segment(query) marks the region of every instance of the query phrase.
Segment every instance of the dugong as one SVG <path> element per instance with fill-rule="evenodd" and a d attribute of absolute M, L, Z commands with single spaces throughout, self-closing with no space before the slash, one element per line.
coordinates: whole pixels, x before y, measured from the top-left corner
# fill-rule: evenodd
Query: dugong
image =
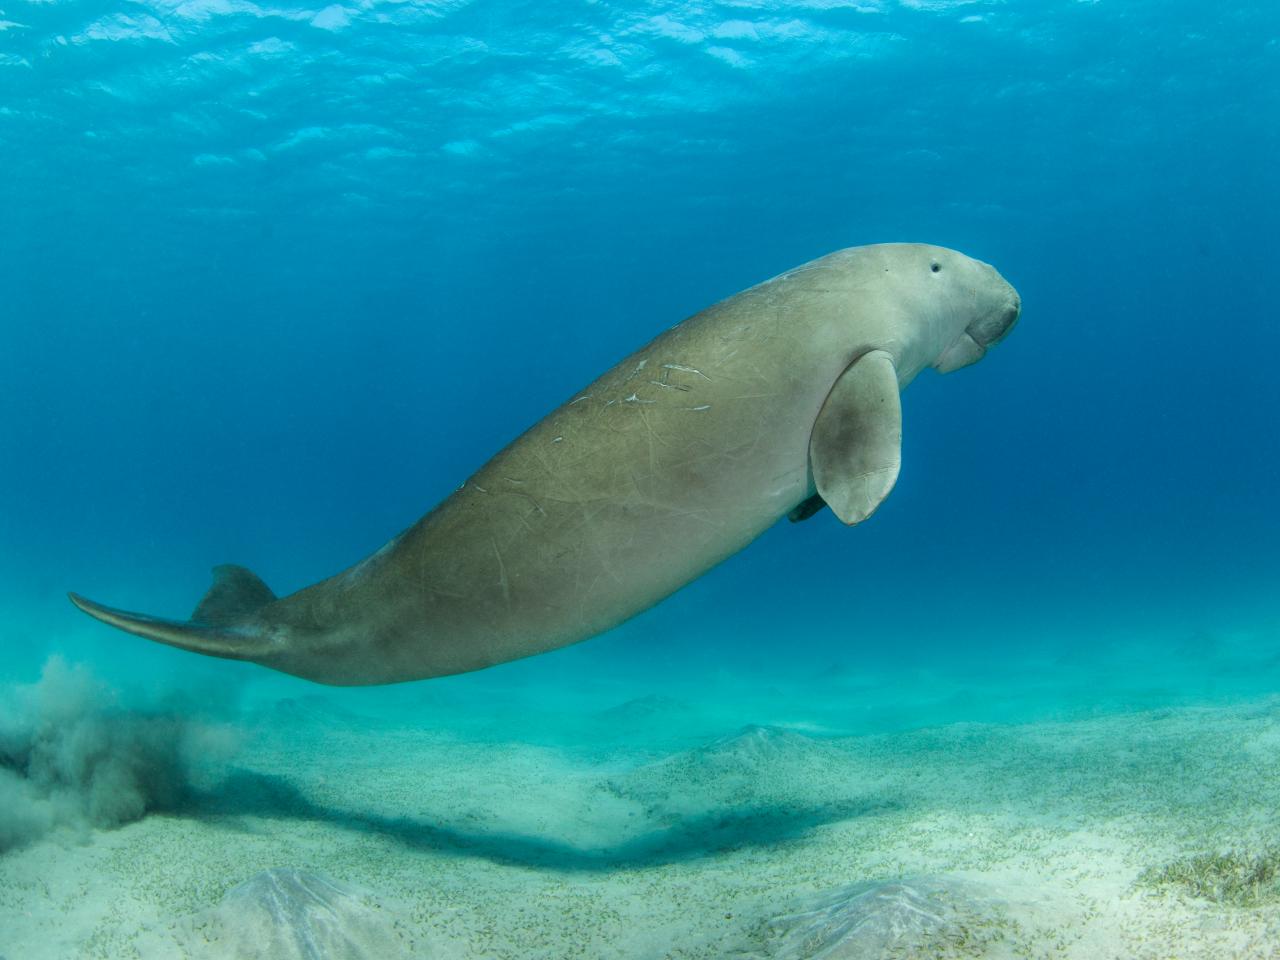
<path fill-rule="evenodd" d="M 439 505 L 368 558 L 343 572 L 280 599 L 249 569 L 228 565 L 214 568 L 214 583 L 186 623 L 126 612 L 69 595 L 78 608 L 112 626 L 182 649 L 259 664 L 322 683 L 341 685 L 381 684 L 461 673 L 563 647 L 603 632 L 653 605 L 750 543 L 784 514 L 801 521 L 827 506 L 847 525 L 867 519 L 890 492 L 900 469 L 901 391 L 926 366 L 944 373 L 974 363 L 1012 328 L 1020 313 L 1020 296 L 991 266 L 945 248 L 918 244 L 885 244 L 844 249 L 795 268 L 716 304 L 669 329 L 585 387 L 502 450 Z"/>

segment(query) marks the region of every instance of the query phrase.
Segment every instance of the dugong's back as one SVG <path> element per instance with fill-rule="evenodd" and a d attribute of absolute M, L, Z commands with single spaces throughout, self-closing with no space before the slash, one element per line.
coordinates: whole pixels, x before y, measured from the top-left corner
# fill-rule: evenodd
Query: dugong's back
<path fill-rule="evenodd" d="M 278 601 L 244 569 L 227 567 L 191 623 L 179 624 L 110 610 L 73 597 L 87 611 L 129 631 L 216 655 L 240 657 L 324 682 L 346 684 L 390 682 L 467 671 L 562 646 L 594 635 L 647 608 L 741 548 L 814 492 L 809 462 L 810 431 L 836 379 L 870 349 L 886 318 L 904 313 L 882 275 L 897 269 L 896 246 L 843 250 L 725 300 L 669 330 L 601 376 L 495 456 L 450 497 L 376 554 L 347 571 Z"/>

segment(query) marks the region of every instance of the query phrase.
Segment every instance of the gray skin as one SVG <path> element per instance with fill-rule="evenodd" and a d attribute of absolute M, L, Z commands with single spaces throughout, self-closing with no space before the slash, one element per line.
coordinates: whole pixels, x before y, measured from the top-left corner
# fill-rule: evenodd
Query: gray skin
<path fill-rule="evenodd" d="M 929 365 L 943 373 L 973 363 L 1012 328 L 1021 310 L 1018 294 L 992 267 L 942 247 L 888 243 L 838 251 L 733 296 L 671 328 L 577 393 L 499 453 L 442 503 L 380 550 L 344 572 L 278 600 L 248 569 L 230 566 L 215 568 L 215 583 L 189 622 L 173 621 L 114 610 L 71 594 L 78 607 L 110 625 L 184 649 L 256 663 L 326 684 L 379 684 L 460 673 L 548 651 L 594 636 L 645 610 L 750 543 L 785 514 L 801 520 L 827 505 L 847 524 L 865 519 L 887 495 L 897 477 L 901 427 L 898 391 Z"/>

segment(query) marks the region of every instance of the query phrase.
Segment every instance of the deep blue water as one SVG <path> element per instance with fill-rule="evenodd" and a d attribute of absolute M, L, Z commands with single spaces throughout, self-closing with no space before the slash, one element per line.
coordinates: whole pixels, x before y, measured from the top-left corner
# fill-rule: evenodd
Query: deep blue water
<path fill-rule="evenodd" d="M 663 3 L 366 2 L 326 7 L 227 0 L 49 3 L 2 0 L 0 31 L 0 627 L 6 674 L 30 678 L 50 650 L 67 650 L 106 673 L 252 670 L 163 650 L 92 624 L 64 600 L 68 588 L 123 607 L 186 616 L 218 561 L 249 564 L 282 594 L 351 564 L 424 513 L 500 447 L 611 364 L 686 314 L 838 247 L 890 240 L 940 242 L 994 264 L 1023 294 L 1022 323 L 982 364 L 942 378 L 927 371 L 904 396 L 905 462 L 895 493 L 869 523 L 849 531 L 830 516 L 776 528 L 741 555 L 586 653 L 593 668 L 704 657 L 768 672 L 805 658 L 915 663 L 937 655 L 982 664 L 1028 648 L 1049 658 L 1138 636 L 1175 658 L 1200 639 L 1238 631 L 1280 642 L 1277 236 L 1280 223 L 1280 5 L 1149 0 L 841 0 Z"/>

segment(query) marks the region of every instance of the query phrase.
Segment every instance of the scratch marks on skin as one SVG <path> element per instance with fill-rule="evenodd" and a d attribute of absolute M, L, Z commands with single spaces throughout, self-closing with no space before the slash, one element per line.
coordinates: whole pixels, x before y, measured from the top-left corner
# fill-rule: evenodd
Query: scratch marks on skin
<path fill-rule="evenodd" d="M 714 380 L 700 369 L 687 363 L 671 362 L 651 365 L 649 358 L 636 362 L 621 382 L 621 386 L 633 385 L 631 392 L 625 396 L 608 399 L 601 395 L 601 410 L 620 404 L 636 407 L 656 406 L 660 410 L 682 410 L 694 412 L 704 412 L 711 409 L 711 403 L 666 407 L 661 399 L 644 398 L 633 384 L 648 369 L 650 375 L 644 376 L 642 389 L 652 386 L 674 398 L 680 394 L 696 392 L 698 381 L 710 383 Z M 569 402 L 568 407 L 594 398 L 594 394 L 585 394 Z M 557 436 L 549 442 L 556 443 L 563 442 L 563 436 Z M 688 397 L 686 403 L 694 398 Z"/>
<path fill-rule="evenodd" d="M 664 370 L 675 370 L 695 374 L 710 382 L 711 378 L 706 375 L 696 368 L 684 365 L 671 363 L 662 364 Z"/>
<path fill-rule="evenodd" d="M 519 518 L 521 523 L 528 527 L 528 517 L 535 513 L 541 516 L 546 516 L 546 512 L 540 502 L 533 495 L 518 488 L 527 482 L 524 480 L 503 475 L 500 479 L 517 489 L 509 489 L 494 491 L 495 495 L 500 498 L 504 495 L 518 497 L 526 501 L 532 508 L 532 512 Z M 471 481 L 469 485 L 482 494 L 490 494 L 490 489 Z"/>
<path fill-rule="evenodd" d="M 693 390 L 692 386 L 686 383 L 672 382 L 670 378 L 672 370 L 682 373 L 689 373 L 710 382 L 710 378 L 696 367 L 675 363 L 666 363 L 661 365 L 661 369 L 657 377 L 647 380 L 648 384 L 656 386 L 665 390 L 674 390 L 680 392 L 689 392 Z"/>
<path fill-rule="evenodd" d="M 673 389 L 686 392 L 692 389 L 692 388 L 686 385 L 669 383 L 661 380 L 649 380 L 647 383 L 667 389 Z"/>
<path fill-rule="evenodd" d="M 510 588 L 509 582 L 504 562 L 499 548 L 495 539 L 490 537 L 491 543 L 498 566 L 499 578 L 499 584 L 501 588 L 504 601 L 509 607 L 511 601 Z"/>
<path fill-rule="evenodd" d="M 659 460 L 657 450 L 658 445 L 666 445 L 666 441 L 658 435 L 646 413 L 642 410 L 640 414 L 640 418 L 645 428 L 646 434 L 647 454 L 650 476 L 656 471 Z"/>
<path fill-rule="evenodd" d="M 512 491 L 513 494 L 522 497 L 527 500 L 539 516 L 545 516 L 546 512 L 539 502 L 533 496 L 529 494 L 517 491 Z"/>

